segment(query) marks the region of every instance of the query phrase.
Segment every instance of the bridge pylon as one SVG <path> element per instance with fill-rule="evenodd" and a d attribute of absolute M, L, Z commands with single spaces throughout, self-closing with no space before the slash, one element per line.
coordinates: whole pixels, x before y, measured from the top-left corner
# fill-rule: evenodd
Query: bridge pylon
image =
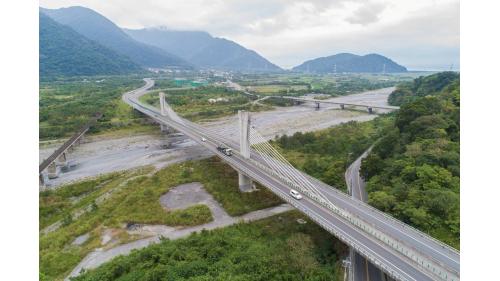
<path fill-rule="evenodd" d="M 240 140 L 240 152 L 243 157 L 250 160 L 250 142 L 249 138 L 250 134 L 250 120 L 249 113 L 243 110 L 239 110 L 238 113 L 239 118 Z M 255 190 L 254 185 L 251 179 L 246 175 L 239 171 L 238 172 L 238 179 L 239 187 L 240 191 L 245 192 L 250 192 Z"/>
<path fill-rule="evenodd" d="M 165 94 L 164 92 L 160 92 L 159 94 L 160 104 L 160 114 L 163 116 L 167 116 L 167 110 L 165 98 Z M 167 134 L 171 133 L 172 130 L 166 125 L 162 124 L 160 124 L 160 128 L 161 132 Z"/>
<path fill-rule="evenodd" d="M 160 112 L 162 116 L 167 116 L 166 108 L 165 103 L 165 94 L 164 92 L 160 92 L 159 94 L 160 104 Z"/>

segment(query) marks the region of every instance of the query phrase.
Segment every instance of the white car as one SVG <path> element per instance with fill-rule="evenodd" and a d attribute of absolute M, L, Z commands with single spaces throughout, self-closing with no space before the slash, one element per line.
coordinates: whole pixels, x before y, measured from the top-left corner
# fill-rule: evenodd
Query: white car
<path fill-rule="evenodd" d="M 290 195 L 297 200 L 298 200 L 302 199 L 302 195 L 297 191 L 293 189 L 290 190 Z"/>
<path fill-rule="evenodd" d="M 201 141 L 206 142 L 207 140 L 207 139 L 203 137 L 202 136 Z"/>

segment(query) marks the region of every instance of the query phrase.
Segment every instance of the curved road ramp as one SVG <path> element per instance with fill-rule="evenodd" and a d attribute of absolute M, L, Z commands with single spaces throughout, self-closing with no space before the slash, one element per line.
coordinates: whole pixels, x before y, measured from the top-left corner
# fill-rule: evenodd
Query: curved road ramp
<path fill-rule="evenodd" d="M 302 212 L 353 249 L 392 278 L 396 280 L 418 281 L 437 280 L 456 281 L 460 279 L 460 253 L 451 247 L 372 207 L 343 193 L 332 187 L 297 170 L 262 138 L 255 128 L 250 127 L 246 137 L 250 138 L 243 144 L 249 145 L 250 153 L 246 151 L 248 147 L 243 149 L 244 153 L 240 153 L 240 144 L 227 140 L 223 136 L 210 130 L 180 117 L 172 110 L 164 100 L 160 101 L 161 109 L 140 103 L 138 98 L 146 93 L 154 84 L 153 79 L 145 79 L 146 84 L 141 88 L 125 93 L 122 98 L 129 105 L 163 125 L 170 127 L 184 134 L 215 154 L 241 173 L 268 188 L 283 200 Z M 301 200 L 293 199 L 289 194 L 291 188 L 300 191 L 303 196 Z M 222 144 L 234 152 L 230 156 L 217 149 Z"/>

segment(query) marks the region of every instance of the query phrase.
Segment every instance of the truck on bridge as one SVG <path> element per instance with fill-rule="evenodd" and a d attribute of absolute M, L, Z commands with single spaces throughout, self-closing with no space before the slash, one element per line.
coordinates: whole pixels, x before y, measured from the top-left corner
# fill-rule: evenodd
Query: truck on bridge
<path fill-rule="evenodd" d="M 223 153 L 228 156 L 231 156 L 232 154 L 232 149 L 225 146 L 226 145 L 221 144 L 217 146 L 217 150 Z"/>

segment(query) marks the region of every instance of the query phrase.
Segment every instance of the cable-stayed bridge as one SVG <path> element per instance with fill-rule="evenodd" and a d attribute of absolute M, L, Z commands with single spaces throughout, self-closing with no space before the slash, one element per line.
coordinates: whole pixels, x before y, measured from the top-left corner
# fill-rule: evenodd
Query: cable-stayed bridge
<path fill-rule="evenodd" d="M 354 199 L 340 191 L 296 169 L 282 156 L 267 141 L 249 122 L 248 113 L 240 112 L 240 143 L 227 139 L 224 134 L 181 118 L 168 105 L 162 96 L 160 100 L 161 109 L 140 103 L 137 98 L 146 93 L 154 84 L 153 80 L 145 79 L 146 85 L 123 95 L 123 100 L 134 108 L 162 124 L 170 127 L 184 134 L 208 149 L 234 168 L 240 173 L 240 185 L 247 183 L 251 180 L 256 181 L 268 188 L 281 198 L 309 217 L 322 227 L 351 247 L 395 280 L 459 280 L 460 272 L 460 256 L 458 251 L 358 200 Z M 290 189 L 299 190 L 303 196 L 303 200 L 295 200 L 289 194 Z M 231 157 L 216 149 L 221 146 L 232 148 L 234 152 Z"/>

